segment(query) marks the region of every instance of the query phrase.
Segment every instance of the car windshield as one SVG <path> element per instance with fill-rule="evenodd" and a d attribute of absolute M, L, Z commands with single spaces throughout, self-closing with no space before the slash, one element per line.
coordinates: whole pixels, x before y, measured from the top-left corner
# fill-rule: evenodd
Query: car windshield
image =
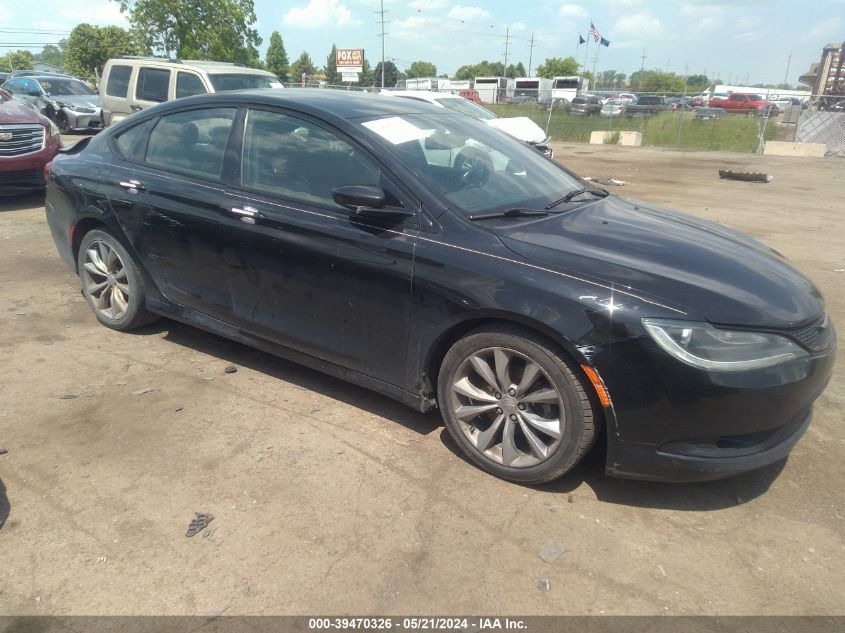
<path fill-rule="evenodd" d="M 269 75 L 238 73 L 232 73 L 228 74 L 211 74 L 210 77 L 211 82 L 216 92 L 245 89 L 263 89 L 277 87 L 281 84 L 275 77 Z"/>
<path fill-rule="evenodd" d="M 427 186 L 447 200 L 450 206 L 468 215 L 518 208 L 541 209 L 570 190 L 583 188 L 583 183 L 524 143 L 500 132 L 475 119 L 455 114 L 407 114 L 362 120 L 362 131 L 375 140 L 395 159 L 417 175 Z"/>
<path fill-rule="evenodd" d="M 496 115 L 485 108 L 464 98 L 442 98 L 434 100 L 446 108 L 481 120 L 488 120 L 498 118 Z"/>
<path fill-rule="evenodd" d="M 93 95 L 97 93 L 81 81 L 71 79 L 51 78 L 49 79 L 39 79 L 38 82 L 46 94 L 52 96 L 57 96 L 61 95 L 70 96 Z"/>

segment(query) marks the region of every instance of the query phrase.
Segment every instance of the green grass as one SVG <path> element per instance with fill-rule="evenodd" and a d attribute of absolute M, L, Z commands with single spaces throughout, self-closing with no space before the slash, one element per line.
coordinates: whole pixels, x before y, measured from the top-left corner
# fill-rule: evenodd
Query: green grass
<path fill-rule="evenodd" d="M 611 132 L 622 131 L 637 131 L 643 133 L 643 146 L 674 147 L 689 149 L 746 152 L 756 152 L 761 119 L 736 115 L 728 115 L 722 118 L 705 121 L 695 121 L 693 111 L 665 111 L 653 117 L 618 117 L 610 118 L 596 115 L 584 117 L 559 110 L 552 113 L 548 131 L 553 141 L 589 143 L 591 132 L 598 130 Z M 494 106 L 486 106 L 501 116 L 528 116 L 545 130 L 549 113 L 536 106 Z M 776 125 L 770 120 L 764 134 L 768 141 L 776 136 Z"/>

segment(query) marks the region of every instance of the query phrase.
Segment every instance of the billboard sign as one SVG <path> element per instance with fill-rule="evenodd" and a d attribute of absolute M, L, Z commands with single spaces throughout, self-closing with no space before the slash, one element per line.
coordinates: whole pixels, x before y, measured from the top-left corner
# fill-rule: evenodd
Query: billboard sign
<path fill-rule="evenodd" d="M 353 72 L 344 71 L 342 74 L 342 82 L 359 82 L 359 72 Z"/>
<path fill-rule="evenodd" d="M 336 54 L 336 65 L 339 71 L 344 72 L 362 72 L 364 56 L 364 49 L 337 49 Z"/>

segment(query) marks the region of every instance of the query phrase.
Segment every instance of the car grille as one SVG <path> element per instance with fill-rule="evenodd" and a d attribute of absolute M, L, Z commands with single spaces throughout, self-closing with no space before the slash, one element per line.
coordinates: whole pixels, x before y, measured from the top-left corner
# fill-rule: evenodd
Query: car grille
<path fill-rule="evenodd" d="M 44 186 L 44 179 L 42 170 L 23 170 L 21 171 L 14 171 L 4 172 L 0 171 L 0 186 L 8 186 L 12 185 L 21 186 Z"/>
<path fill-rule="evenodd" d="M 791 330 L 786 331 L 785 334 L 796 340 L 802 345 L 809 350 L 815 352 L 823 351 L 832 345 L 834 337 L 834 331 L 830 321 L 826 314 L 809 325 Z"/>
<path fill-rule="evenodd" d="M 0 157 L 17 156 L 40 151 L 44 147 L 45 139 L 45 128 L 40 125 L 0 125 Z"/>

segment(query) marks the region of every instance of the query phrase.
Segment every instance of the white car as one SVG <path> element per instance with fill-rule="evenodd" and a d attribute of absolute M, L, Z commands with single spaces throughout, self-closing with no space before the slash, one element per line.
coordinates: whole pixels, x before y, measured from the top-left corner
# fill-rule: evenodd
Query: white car
<path fill-rule="evenodd" d="M 528 117 L 513 117 L 501 118 L 492 112 L 474 102 L 454 94 L 413 90 L 399 91 L 382 90 L 380 94 L 422 101 L 441 107 L 481 120 L 491 127 L 495 128 L 529 144 L 547 157 L 553 158 L 553 151 L 550 145 L 550 139 L 546 134 L 544 130 Z"/>
<path fill-rule="evenodd" d="M 602 115 L 611 117 L 624 115 L 627 106 L 629 102 L 622 98 L 614 98 L 606 101 L 602 107 L 600 113 Z"/>

